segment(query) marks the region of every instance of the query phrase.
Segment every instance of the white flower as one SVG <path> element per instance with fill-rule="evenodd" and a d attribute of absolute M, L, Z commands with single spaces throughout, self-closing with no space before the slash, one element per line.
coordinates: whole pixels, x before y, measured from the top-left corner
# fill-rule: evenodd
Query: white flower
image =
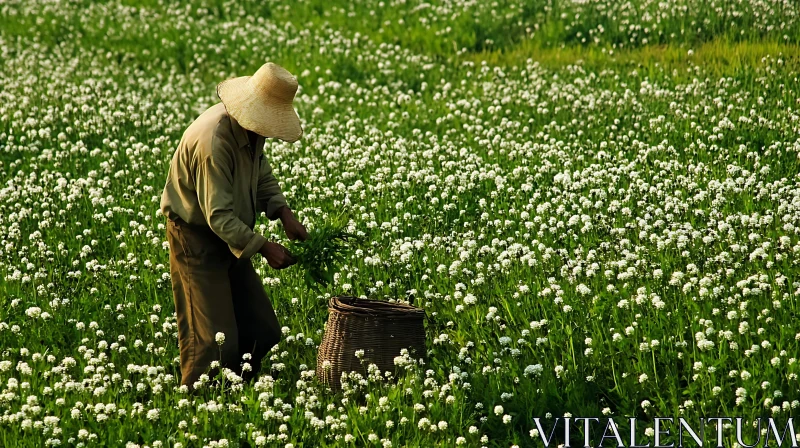
<path fill-rule="evenodd" d="M 465 305 L 472 305 L 476 303 L 477 301 L 477 297 L 470 293 L 468 293 L 464 296 L 463 301 Z"/>
<path fill-rule="evenodd" d="M 540 364 L 537 364 L 533 365 L 528 365 L 524 370 L 524 376 L 536 376 L 540 375 L 543 371 L 544 370 L 542 365 Z"/>
<path fill-rule="evenodd" d="M 225 334 L 222 332 L 217 332 L 215 336 L 215 339 L 218 345 L 223 345 L 225 341 Z"/>

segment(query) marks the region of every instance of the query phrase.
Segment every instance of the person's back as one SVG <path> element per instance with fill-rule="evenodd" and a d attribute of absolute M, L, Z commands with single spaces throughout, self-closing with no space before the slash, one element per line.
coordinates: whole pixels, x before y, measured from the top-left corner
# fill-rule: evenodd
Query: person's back
<path fill-rule="evenodd" d="M 170 219 L 181 219 L 188 223 L 199 225 L 205 224 L 205 220 L 201 214 L 199 221 L 194 206 L 200 207 L 197 202 L 195 182 L 192 174 L 197 170 L 198 158 L 210 156 L 211 141 L 216 137 L 225 139 L 226 135 L 230 135 L 230 123 L 227 112 L 222 103 L 217 103 L 207 109 L 193 121 L 185 131 L 172 158 L 164 191 L 162 195 L 160 207 L 163 215 Z M 181 201 L 174 200 L 174 196 L 183 192 L 193 192 L 193 195 L 182 195 Z"/>

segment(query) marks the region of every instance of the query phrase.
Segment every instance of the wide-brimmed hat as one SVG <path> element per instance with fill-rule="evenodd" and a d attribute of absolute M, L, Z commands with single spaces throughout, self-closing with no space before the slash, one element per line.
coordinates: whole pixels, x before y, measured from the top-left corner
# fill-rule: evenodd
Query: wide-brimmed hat
<path fill-rule="evenodd" d="M 230 115 L 244 128 L 268 138 L 276 138 L 289 142 L 298 141 L 303 133 L 299 118 L 292 104 L 298 87 L 297 79 L 288 71 L 276 64 L 269 62 L 260 67 L 253 76 L 245 76 L 229 79 L 218 84 L 217 93 Z"/>

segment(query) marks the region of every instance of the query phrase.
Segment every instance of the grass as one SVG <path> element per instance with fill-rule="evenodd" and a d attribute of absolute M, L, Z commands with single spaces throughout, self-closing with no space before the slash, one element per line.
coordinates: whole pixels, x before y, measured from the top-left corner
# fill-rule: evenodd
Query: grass
<path fill-rule="evenodd" d="M 510 67 L 523 65 L 529 59 L 548 69 L 557 70 L 574 65 L 580 66 L 588 72 L 607 70 L 634 70 L 657 71 L 669 74 L 676 72 L 678 76 L 691 76 L 699 68 L 705 74 L 715 77 L 737 76 L 751 71 L 764 63 L 765 59 L 782 60 L 785 67 L 791 70 L 800 69 L 800 45 L 777 42 L 759 42 L 733 41 L 718 39 L 692 46 L 685 44 L 666 44 L 648 45 L 632 48 L 616 49 L 605 47 L 571 45 L 556 47 L 545 47 L 529 40 L 507 49 L 461 54 L 455 60 Z"/>

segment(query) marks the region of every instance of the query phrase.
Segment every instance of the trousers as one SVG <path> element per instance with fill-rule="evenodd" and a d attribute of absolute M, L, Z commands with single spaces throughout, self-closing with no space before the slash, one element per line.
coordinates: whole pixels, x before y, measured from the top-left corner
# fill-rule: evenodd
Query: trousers
<path fill-rule="evenodd" d="M 250 259 L 237 259 L 230 251 L 228 245 L 209 228 L 190 225 L 180 219 L 167 221 L 167 237 L 170 249 L 170 271 L 177 322 L 180 357 L 181 383 L 194 390 L 194 384 L 204 372 L 213 378 L 221 368 L 231 369 L 247 381 L 258 376 L 263 358 L 281 340 L 281 330 L 271 302 L 267 295 Z M 220 367 L 209 369 L 213 361 L 219 361 Z M 224 342 L 219 343 L 218 338 L 219 333 L 224 334 Z M 242 368 L 245 362 L 250 365 L 250 369 Z"/>

